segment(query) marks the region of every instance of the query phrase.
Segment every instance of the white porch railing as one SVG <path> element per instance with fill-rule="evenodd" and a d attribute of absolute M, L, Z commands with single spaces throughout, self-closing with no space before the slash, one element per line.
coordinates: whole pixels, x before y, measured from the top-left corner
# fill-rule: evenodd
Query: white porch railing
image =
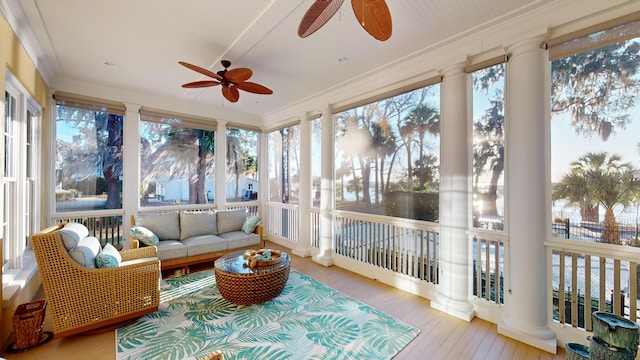
<path fill-rule="evenodd" d="M 59 213 L 53 217 L 54 223 L 69 222 L 75 222 L 84 224 L 89 230 L 89 234 L 100 240 L 103 245 L 110 243 L 114 245 L 123 245 L 124 236 L 123 217 L 123 210 L 104 210 L 90 213 Z M 175 207 L 149 208 L 145 208 L 140 212 L 188 211 L 193 212 L 210 211 L 216 209 L 213 207 L 196 207 L 190 208 L 186 206 L 182 206 L 177 209 Z M 226 209 L 235 209 L 246 208 L 249 214 L 255 214 L 260 215 L 260 206 L 258 202 L 249 202 L 245 203 L 227 204 Z M 129 218 L 124 221 L 129 221 Z"/>
<path fill-rule="evenodd" d="M 438 283 L 439 252 L 439 225 L 426 222 L 344 211 L 334 211 L 334 218 L 335 233 L 334 238 L 336 254 L 412 277 L 421 280 L 436 284 Z"/>
<path fill-rule="evenodd" d="M 638 265 L 640 261 L 640 249 L 626 246 L 618 246 L 555 238 L 545 243 L 547 248 L 547 261 L 551 268 L 550 278 L 552 313 L 552 317 L 555 322 L 588 331 L 592 331 L 591 314 L 595 310 L 612 312 L 635 322 L 638 318 Z"/>
<path fill-rule="evenodd" d="M 248 215 L 260 215 L 260 203 L 256 201 L 252 201 L 250 202 L 234 203 L 230 203 L 226 204 L 226 209 L 229 210 L 233 210 L 237 209 L 246 208 L 248 211 Z"/>
<path fill-rule="evenodd" d="M 474 229 L 469 231 L 470 238 L 472 245 L 473 269 L 473 294 L 478 299 L 497 304 L 504 305 L 504 274 L 506 273 L 505 254 L 508 236 L 501 232 Z"/>
<path fill-rule="evenodd" d="M 274 202 L 269 202 L 265 204 L 267 213 L 265 231 L 270 236 L 275 236 L 296 243 L 299 241 L 299 215 L 300 217 L 298 205 L 285 204 Z"/>
<path fill-rule="evenodd" d="M 123 217 L 121 209 L 116 211 L 104 211 L 94 215 L 89 216 L 77 214 L 60 214 L 54 217 L 55 223 L 70 222 L 75 222 L 83 224 L 89 229 L 89 234 L 95 237 L 100 241 L 102 245 L 109 243 L 113 245 L 123 245 L 124 236 L 123 231 Z"/>
<path fill-rule="evenodd" d="M 311 208 L 309 211 L 311 231 L 311 247 L 319 248 L 320 244 L 320 208 Z"/>

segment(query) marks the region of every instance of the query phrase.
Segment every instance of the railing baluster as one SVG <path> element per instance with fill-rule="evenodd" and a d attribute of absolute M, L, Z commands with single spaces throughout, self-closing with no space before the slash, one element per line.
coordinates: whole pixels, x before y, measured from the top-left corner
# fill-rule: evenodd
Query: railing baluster
<path fill-rule="evenodd" d="M 585 321 L 585 328 L 588 332 L 592 330 L 592 320 L 591 315 L 592 311 L 591 296 L 591 255 L 585 255 L 585 287 L 584 314 L 583 314 Z"/>
<path fill-rule="evenodd" d="M 476 280 L 476 295 L 478 298 L 482 298 L 482 269 L 481 264 L 482 258 L 481 245 L 480 241 L 478 237 L 474 237 L 475 247 L 476 251 L 476 255 L 475 257 L 476 261 L 474 265 L 475 266 Z"/>
<path fill-rule="evenodd" d="M 613 311 L 615 315 L 624 316 L 624 310 L 621 304 L 621 291 L 620 281 L 621 283 L 620 276 L 620 259 L 614 259 L 613 284 L 613 295 L 612 293 Z"/>
<path fill-rule="evenodd" d="M 606 258 L 601 256 L 599 259 L 599 297 L 599 311 L 606 311 L 606 301 L 603 299 L 606 299 Z"/>
<path fill-rule="evenodd" d="M 571 253 L 571 299 L 571 323 L 573 327 L 578 327 L 578 304 L 579 300 L 578 295 L 577 276 L 578 262 L 576 253 Z"/>
<path fill-rule="evenodd" d="M 565 255 L 564 251 L 559 251 L 559 274 L 558 301 L 559 313 L 560 323 L 566 323 L 565 308 Z"/>
<path fill-rule="evenodd" d="M 636 322 L 637 320 L 637 308 L 636 310 L 637 305 L 638 283 L 638 276 L 637 278 L 638 264 L 635 262 L 629 262 L 629 276 L 630 274 L 629 283 L 629 300 L 630 308 L 629 317 L 631 321 Z"/>
<path fill-rule="evenodd" d="M 500 253 L 501 243 L 498 241 L 494 241 L 494 283 L 495 283 L 494 290 L 495 294 L 494 295 L 495 303 L 498 304 L 502 303 L 500 296 L 500 292 L 502 287 L 501 275 L 502 271 L 500 271 Z"/>

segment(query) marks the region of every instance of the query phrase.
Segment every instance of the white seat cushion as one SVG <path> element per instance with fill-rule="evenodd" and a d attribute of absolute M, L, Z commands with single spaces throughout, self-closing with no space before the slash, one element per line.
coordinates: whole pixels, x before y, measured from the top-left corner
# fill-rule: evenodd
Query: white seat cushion
<path fill-rule="evenodd" d="M 161 260 L 167 260 L 176 258 L 187 257 L 187 246 L 178 240 L 161 240 L 157 247 L 157 257 Z"/>
<path fill-rule="evenodd" d="M 229 249 L 232 249 L 260 244 L 260 236 L 254 233 L 248 234 L 242 231 L 235 231 L 222 234 L 218 235 L 224 239 L 228 241 L 228 245 Z"/>
<path fill-rule="evenodd" d="M 188 256 L 192 256 L 197 255 L 226 250 L 228 249 L 227 240 L 217 236 L 213 235 L 198 235 L 186 239 L 182 241 L 187 247 L 187 252 Z"/>

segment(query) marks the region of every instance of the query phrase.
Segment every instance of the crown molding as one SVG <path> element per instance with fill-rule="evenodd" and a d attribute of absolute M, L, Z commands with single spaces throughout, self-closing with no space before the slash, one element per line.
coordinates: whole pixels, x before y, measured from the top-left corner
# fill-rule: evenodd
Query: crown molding
<path fill-rule="evenodd" d="M 38 41 L 32 29 L 28 25 L 26 14 L 20 4 L 22 2 L 15 0 L 0 0 L 0 10 L 11 28 L 14 34 L 33 62 L 40 75 L 47 84 L 51 84 L 54 77 L 54 74 L 51 65 L 44 61 L 44 53 L 42 45 Z"/>

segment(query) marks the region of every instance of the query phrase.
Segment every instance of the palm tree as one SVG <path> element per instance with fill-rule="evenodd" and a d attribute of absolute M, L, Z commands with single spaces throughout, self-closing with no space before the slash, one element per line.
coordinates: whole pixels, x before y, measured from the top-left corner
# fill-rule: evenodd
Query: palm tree
<path fill-rule="evenodd" d="M 439 114 L 438 110 L 425 104 L 419 104 L 411 111 L 405 120 L 406 122 L 410 123 L 415 130 L 418 138 L 418 159 L 424 159 L 425 137 L 428 133 L 434 135 L 439 134 L 440 125 L 439 122 Z M 418 160 L 418 168 L 419 190 L 423 190 L 425 185 L 424 180 L 426 178 L 425 173 L 426 169 L 422 160 Z"/>
<path fill-rule="evenodd" d="M 398 130 L 402 141 L 406 149 L 407 155 L 407 187 L 406 191 L 410 192 L 413 191 L 413 180 L 412 176 L 413 171 L 412 166 L 412 159 L 411 155 L 412 151 L 414 135 L 416 130 L 414 124 L 410 122 L 405 122 Z"/>
<path fill-rule="evenodd" d="M 391 127 L 386 117 L 382 117 L 379 121 L 372 123 L 371 127 L 372 135 L 372 146 L 375 152 L 375 160 L 377 171 L 375 174 L 375 202 L 376 204 L 380 203 L 379 196 L 380 193 L 384 192 L 384 180 L 385 158 L 393 153 L 396 147 L 397 147 L 395 137 L 391 129 Z"/>
<path fill-rule="evenodd" d="M 498 91 L 495 98 L 490 101 L 490 106 L 478 121 L 474 123 L 474 141 L 473 152 L 474 182 L 474 190 L 478 193 L 478 183 L 481 176 L 488 172 L 490 173 L 489 187 L 486 193 L 482 194 L 485 198 L 486 208 L 482 210 L 484 214 L 490 214 L 494 215 L 498 214 L 496 202 L 497 196 L 498 182 L 503 174 L 505 161 L 504 150 L 504 132 L 503 93 Z"/>
<path fill-rule="evenodd" d="M 571 164 L 571 172 L 563 177 L 553 193 L 553 199 L 565 198 L 571 203 L 580 205 L 587 204 L 601 205 L 605 210 L 605 215 L 601 237 L 601 241 L 605 243 L 620 244 L 620 238 L 613 208 L 619 204 L 627 207 L 640 190 L 640 181 L 633 173 L 637 171 L 631 163 L 623 163 L 620 156 L 615 154 L 611 155 L 605 152 L 593 153 L 589 152 Z"/>
<path fill-rule="evenodd" d="M 335 175 L 337 179 L 340 179 L 340 200 L 343 201 L 345 200 L 345 186 L 344 177 L 349 175 L 351 171 L 351 164 L 349 161 L 343 160 L 340 167 L 336 170 L 336 175 Z"/>

